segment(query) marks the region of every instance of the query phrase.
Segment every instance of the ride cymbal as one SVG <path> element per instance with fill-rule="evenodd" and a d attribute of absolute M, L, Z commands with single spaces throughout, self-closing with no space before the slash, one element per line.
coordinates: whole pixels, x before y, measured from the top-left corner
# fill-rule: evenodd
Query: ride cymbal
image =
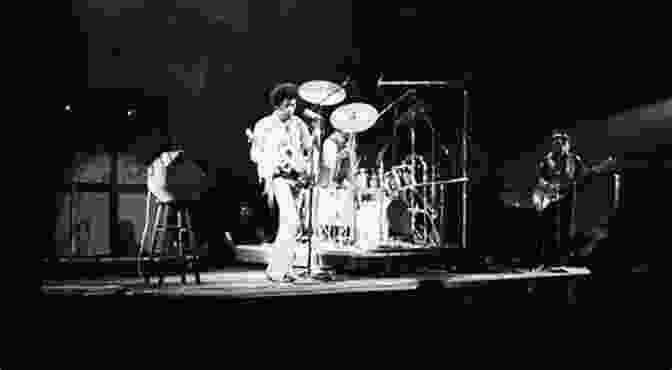
<path fill-rule="evenodd" d="M 379 114 L 376 108 L 366 103 L 351 103 L 339 107 L 333 111 L 330 117 L 330 121 L 335 128 L 347 132 L 356 133 L 365 131 L 374 125 L 379 115 Z"/>

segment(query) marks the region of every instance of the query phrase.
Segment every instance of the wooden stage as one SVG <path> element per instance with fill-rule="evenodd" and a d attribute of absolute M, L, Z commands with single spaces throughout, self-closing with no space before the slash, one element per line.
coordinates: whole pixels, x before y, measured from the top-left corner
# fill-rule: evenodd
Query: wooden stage
<path fill-rule="evenodd" d="M 503 305 L 537 303 L 584 303 L 603 305 L 632 303 L 636 306 L 660 296 L 658 287 L 660 283 L 644 264 L 642 268 L 608 267 L 610 263 L 583 265 L 570 265 L 550 270 L 532 271 L 516 267 L 520 262 L 494 261 L 458 248 L 387 248 L 350 253 L 326 250 L 326 255 L 340 268 L 333 268 L 335 280 L 326 282 L 310 279 L 300 279 L 293 284 L 270 282 L 265 277 L 264 271 L 270 246 L 262 245 L 235 245 L 235 258 L 223 266 L 213 263 L 200 273 L 202 284 L 196 286 L 193 274 L 187 274 L 188 283 L 182 286 L 178 273 L 168 273 L 161 287 L 147 285 L 137 272 L 137 259 L 130 257 L 77 257 L 43 260 L 40 293 L 52 302 L 73 302 L 73 297 L 79 297 L 77 305 L 93 301 L 88 297 L 113 297 L 124 302 L 137 302 L 192 301 L 240 303 L 265 302 L 298 304 L 302 308 L 307 299 L 317 305 L 337 306 L 348 297 L 355 297 L 357 305 L 368 304 L 390 307 L 405 301 L 415 307 L 427 297 L 433 305 L 438 298 L 443 304 L 481 303 Z M 295 272 L 305 271 L 305 250 L 296 250 Z"/>
<path fill-rule="evenodd" d="M 337 274 L 335 280 L 326 282 L 309 279 L 300 279 L 293 283 L 280 283 L 268 281 L 265 277 L 263 266 L 234 266 L 218 270 L 201 273 L 202 284 L 198 285 L 194 283 L 193 275 L 188 275 L 188 284 L 181 285 L 179 276 L 167 276 L 162 287 L 147 286 L 140 277 L 117 277 L 63 280 L 44 280 L 42 286 L 42 293 L 47 296 L 93 296 L 110 295 L 122 297 L 159 297 L 183 299 L 194 297 L 208 297 L 231 302 L 239 302 L 270 298 L 306 296 L 337 296 L 364 293 L 372 296 L 381 293 L 407 293 L 430 292 L 434 294 L 457 294 L 463 302 L 469 302 L 474 291 L 486 287 L 502 288 L 514 287 L 523 295 L 534 293 L 534 289 L 548 282 L 559 282 L 562 286 L 559 300 L 572 302 L 572 290 L 577 280 L 587 277 L 590 273 L 589 269 L 578 267 L 566 267 L 552 271 L 512 271 L 473 273 L 454 273 L 438 270 L 432 270 L 382 277 L 361 275 Z M 567 293 L 569 298 L 561 296 Z"/>

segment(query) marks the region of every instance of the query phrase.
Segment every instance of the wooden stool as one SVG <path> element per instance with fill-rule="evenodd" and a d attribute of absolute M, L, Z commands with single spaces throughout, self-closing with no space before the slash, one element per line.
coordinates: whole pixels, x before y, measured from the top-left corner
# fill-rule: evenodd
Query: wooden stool
<path fill-rule="evenodd" d="M 200 284 L 200 274 L 198 268 L 198 257 L 195 252 L 195 248 L 191 223 L 191 216 L 188 208 L 177 202 L 173 201 L 171 202 L 158 202 L 151 239 L 148 271 L 144 274 L 145 282 L 149 285 L 152 274 L 156 274 L 159 278 L 158 285 L 162 285 L 165 271 L 163 267 L 173 262 L 179 265 L 182 284 L 186 284 L 186 275 L 188 270 L 192 270 L 195 275 L 196 284 Z M 174 241 L 177 253 L 171 256 L 164 248 L 164 243 L 159 242 L 159 236 L 164 236 L 163 241 Z M 176 211 L 177 223 L 169 223 L 169 208 Z M 177 232 L 177 241 L 173 240 L 171 232 Z"/>

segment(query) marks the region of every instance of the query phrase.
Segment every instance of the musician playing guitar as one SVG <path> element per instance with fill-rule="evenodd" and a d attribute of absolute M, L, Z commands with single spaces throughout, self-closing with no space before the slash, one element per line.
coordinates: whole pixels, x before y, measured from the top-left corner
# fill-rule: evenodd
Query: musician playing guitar
<path fill-rule="evenodd" d="M 300 229 L 300 221 L 297 204 L 299 193 L 310 168 L 310 158 L 313 146 L 313 139 L 305 122 L 294 114 L 297 103 L 297 86 L 289 83 L 275 85 L 269 95 L 269 101 L 273 108 L 273 112 L 259 120 L 255 125 L 253 133 L 247 133 L 251 143 L 250 158 L 257 166 L 259 179 L 264 183 L 264 192 L 272 208 L 274 199 L 277 203 L 279 212 L 279 226 L 266 272 L 268 280 L 290 282 L 296 279 L 292 269 L 297 235 Z"/>
<path fill-rule="evenodd" d="M 559 266 L 568 255 L 569 245 L 574 230 L 576 203 L 576 179 L 582 176 L 586 169 L 581 157 L 571 151 L 571 144 L 569 135 L 559 130 L 554 130 L 551 135 L 552 145 L 552 150 L 548 153 L 538 162 L 537 171 L 537 185 L 533 197 L 533 201 L 540 214 L 540 247 L 537 251 L 536 260 L 536 268 Z"/>

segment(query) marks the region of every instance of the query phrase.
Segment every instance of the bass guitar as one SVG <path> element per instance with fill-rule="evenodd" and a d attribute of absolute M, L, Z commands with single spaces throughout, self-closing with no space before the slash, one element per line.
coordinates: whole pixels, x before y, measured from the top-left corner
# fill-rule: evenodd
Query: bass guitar
<path fill-rule="evenodd" d="M 596 165 L 587 169 L 573 181 L 563 183 L 561 182 L 552 182 L 544 184 L 537 184 L 532 191 L 532 202 L 536 210 L 540 212 L 544 210 L 553 203 L 557 202 L 565 198 L 565 197 L 572 186 L 585 184 L 589 179 L 596 175 L 601 174 L 610 170 L 613 168 L 616 162 L 614 158 L 609 158 Z"/>

